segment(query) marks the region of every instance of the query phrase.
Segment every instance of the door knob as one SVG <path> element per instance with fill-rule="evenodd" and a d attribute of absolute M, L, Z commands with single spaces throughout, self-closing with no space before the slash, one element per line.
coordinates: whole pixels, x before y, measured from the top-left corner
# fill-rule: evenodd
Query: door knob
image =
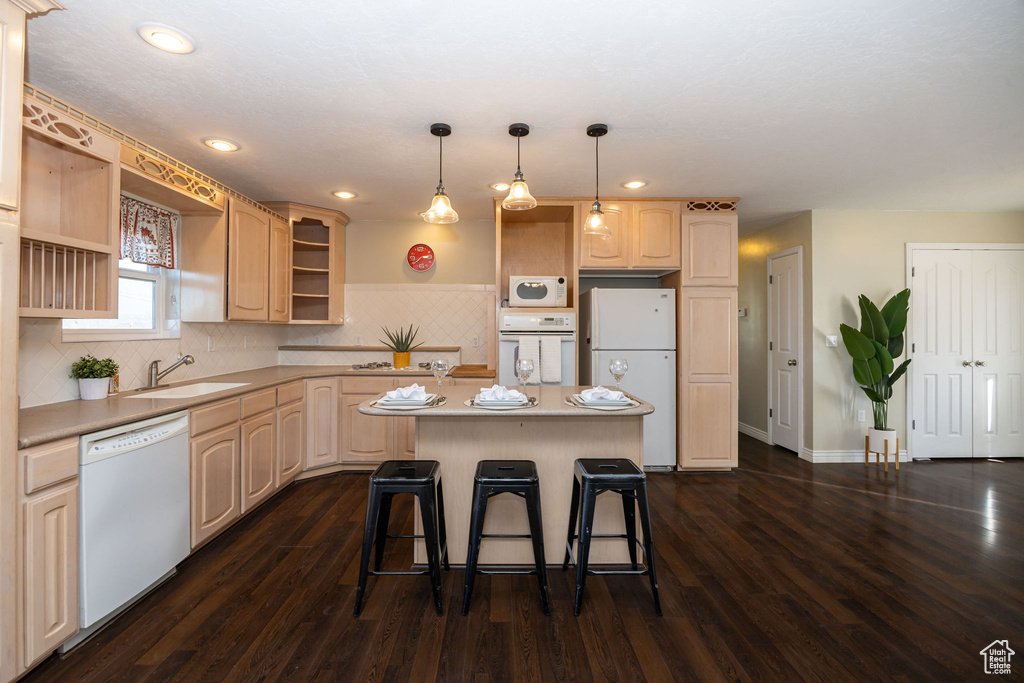
<path fill-rule="evenodd" d="M 787 362 L 789 366 L 796 366 L 797 364 L 797 360 L 793 359 L 791 359 Z"/>
<path fill-rule="evenodd" d="M 978 361 L 975 361 L 975 365 L 979 367 L 983 367 L 985 366 L 985 362 L 980 360 L 976 360 Z"/>
<path fill-rule="evenodd" d="M 963 367 L 972 367 L 972 365 L 973 365 L 971 361 L 966 361 L 966 360 L 962 362 Z"/>

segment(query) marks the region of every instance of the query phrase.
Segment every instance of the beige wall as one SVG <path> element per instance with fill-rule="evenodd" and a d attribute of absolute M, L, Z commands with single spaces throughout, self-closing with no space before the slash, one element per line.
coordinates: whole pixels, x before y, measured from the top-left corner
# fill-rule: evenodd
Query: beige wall
<path fill-rule="evenodd" d="M 493 284 L 495 256 L 495 224 L 493 220 L 465 220 L 449 225 L 435 225 L 417 219 L 397 221 L 351 221 L 346 227 L 346 284 Z M 433 249 L 436 257 L 435 266 L 426 272 L 416 272 L 406 263 L 406 255 L 410 247 L 418 243 L 425 243 Z"/>
<path fill-rule="evenodd" d="M 824 337 L 828 334 L 839 334 L 839 323 L 857 325 L 860 319 L 855 298 L 862 293 L 879 304 L 906 286 L 906 243 L 1024 243 L 1024 212 L 942 212 L 820 211 L 812 211 L 813 263 L 813 396 L 814 411 L 813 440 L 815 451 L 862 449 L 867 423 L 856 422 L 857 410 L 865 409 L 870 420 L 870 403 L 854 383 L 849 357 L 840 341 L 838 348 L 825 348 Z M 901 380 L 894 390 L 889 409 L 890 424 L 905 443 L 905 380 Z"/>
<path fill-rule="evenodd" d="M 811 340 L 812 214 L 809 210 L 774 226 L 741 237 L 739 241 L 739 308 L 748 308 L 748 317 L 739 319 L 739 422 L 762 431 L 768 430 L 767 308 L 767 255 L 800 245 L 803 247 L 804 315 L 804 448 L 811 448 L 813 403 L 810 399 L 812 386 Z"/>

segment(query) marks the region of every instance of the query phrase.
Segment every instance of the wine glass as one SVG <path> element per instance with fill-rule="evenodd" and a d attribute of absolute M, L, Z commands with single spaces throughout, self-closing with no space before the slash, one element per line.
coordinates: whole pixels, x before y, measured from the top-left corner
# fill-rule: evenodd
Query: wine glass
<path fill-rule="evenodd" d="M 442 379 L 446 376 L 450 369 L 450 364 L 446 361 L 442 359 L 436 359 L 431 362 L 430 367 L 432 373 L 437 380 L 438 384 L 438 393 L 441 394 L 442 384 Z"/>
<path fill-rule="evenodd" d="M 619 390 L 619 385 L 629 368 L 628 361 L 625 359 L 612 359 L 609 364 L 609 370 L 616 382 L 616 390 Z"/>
<path fill-rule="evenodd" d="M 516 363 L 516 372 L 520 379 L 522 388 L 525 393 L 525 385 L 534 371 L 534 363 L 532 359 L 524 358 L 519 358 Z"/>

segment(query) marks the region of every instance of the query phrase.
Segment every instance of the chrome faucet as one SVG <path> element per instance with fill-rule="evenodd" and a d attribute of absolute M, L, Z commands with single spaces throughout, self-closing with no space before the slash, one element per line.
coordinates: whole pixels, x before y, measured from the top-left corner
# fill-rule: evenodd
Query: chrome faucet
<path fill-rule="evenodd" d="M 154 388 L 165 385 L 159 385 L 160 380 L 178 367 L 183 364 L 189 365 L 193 364 L 195 360 L 193 356 L 189 354 L 181 357 L 169 367 L 161 372 L 159 369 L 159 360 L 153 360 L 149 367 L 149 380 L 147 388 Z"/>

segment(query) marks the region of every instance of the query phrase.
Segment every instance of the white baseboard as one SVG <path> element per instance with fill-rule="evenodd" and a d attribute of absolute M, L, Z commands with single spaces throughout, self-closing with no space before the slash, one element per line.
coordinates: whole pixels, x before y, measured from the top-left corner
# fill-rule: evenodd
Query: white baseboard
<path fill-rule="evenodd" d="M 741 433 L 756 439 L 764 443 L 771 445 L 768 434 L 766 431 L 759 429 L 743 423 L 738 423 L 738 431 Z"/>
<path fill-rule="evenodd" d="M 810 462 L 818 464 L 859 463 L 863 463 L 864 459 L 864 450 L 813 450 L 805 448 L 800 455 L 801 458 Z M 899 456 L 900 462 L 908 462 L 910 461 L 906 450 L 901 450 Z M 872 453 L 869 461 L 873 464 L 874 458 Z"/>

